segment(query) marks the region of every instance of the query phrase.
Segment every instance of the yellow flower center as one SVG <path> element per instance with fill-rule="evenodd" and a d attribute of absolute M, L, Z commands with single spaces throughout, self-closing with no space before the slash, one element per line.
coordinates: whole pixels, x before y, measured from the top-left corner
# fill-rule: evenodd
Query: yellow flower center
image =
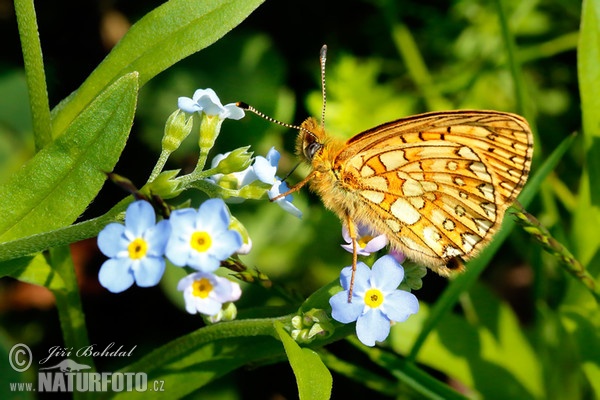
<path fill-rule="evenodd" d="M 364 299 L 366 305 L 372 308 L 376 308 L 380 306 L 383 302 L 384 300 L 384 296 L 382 292 L 378 289 L 374 288 L 370 288 L 365 294 Z"/>
<path fill-rule="evenodd" d="M 366 235 L 358 239 L 358 244 L 360 247 L 361 248 L 365 248 L 369 242 L 373 239 L 373 236 L 369 235 Z"/>
<path fill-rule="evenodd" d="M 128 251 L 130 259 L 139 259 L 144 258 L 146 254 L 148 249 L 148 244 L 143 238 L 137 238 L 131 242 L 128 246 Z"/>
<path fill-rule="evenodd" d="M 192 248 L 199 252 L 204 252 L 208 250 L 211 246 L 212 242 L 211 236 L 206 232 L 202 231 L 198 231 L 193 233 L 191 239 L 190 244 Z"/>
<path fill-rule="evenodd" d="M 208 278 L 201 278 L 201 279 L 194 281 L 192 285 L 193 295 L 200 298 L 207 298 L 213 289 L 213 286 Z"/>

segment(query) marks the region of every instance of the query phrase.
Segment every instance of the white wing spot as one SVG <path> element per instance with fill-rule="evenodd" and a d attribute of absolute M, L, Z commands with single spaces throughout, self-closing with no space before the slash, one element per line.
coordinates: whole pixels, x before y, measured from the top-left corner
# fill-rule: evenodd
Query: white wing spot
<path fill-rule="evenodd" d="M 368 177 L 363 180 L 363 184 L 368 187 L 383 192 L 388 190 L 388 184 L 387 180 L 383 177 L 379 176 L 371 176 L 373 177 Z"/>
<path fill-rule="evenodd" d="M 417 209 L 423 209 L 425 205 L 425 200 L 421 197 L 412 197 L 407 200 L 411 203 L 411 205 Z"/>
<path fill-rule="evenodd" d="M 372 202 L 376 204 L 380 204 L 383 200 L 385 198 L 385 194 L 382 192 L 368 190 L 364 190 L 360 192 L 361 196 Z"/>
<path fill-rule="evenodd" d="M 396 233 L 400 231 L 401 229 L 401 227 L 399 223 L 395 220 L 391 219 L 388 219 L 385 221 L 392 231 Z"/>
<path fill-rule="evenodd" d="M 446 219 L 442 224 L 442 225 L 446 230 L 450 231 L 454 230 L 456 226 L 454 222 L 452 220 L 448 219 Z"/>
<path fill-rule="evenodd" d="M 400 150 L 392 151 L 380 154 L 379 159 L 384 166 L 389 171 L 395 170 L 406 163 L 404 156 L 404 152 Z"/>
<path fill-rule="evenodd" d="M 452 171 L 456 171 L 458 168 L 458 163 L 454 161 L 449 161 L 446 166 L 448 170 Z"/>
<path fill-rule="evenodd" d="M 372 168 L 367 165 L 364 165 L 361 169 L 360 171 L 361 177 L 365 178 L 368 177 L 373 176 L 375 172 Z"/>
<path fill-rule="evenodd" d="M 477 187 L 478 189 L 486 199 L 490 200 L 494 200 L 494 189 L 492 185 L 488 183 L 485 183 L 481 184 Z"/>
<path fill-rule="evenodd" d="M 434 244 L 438 242 L 442 239 L 442 237 L 438 230 L 434 227 L 432 226 L 428 226 L 423 229 L 423 236 L 424 240 L 428 243 L 432 243 Z"/>
<path fill-rule="evenodd" d="M 446 248 L 445 248 L 442 256 L 445 258 L 449 258 L 456 257 L 462 255 L 462 252 L 458 248 L 451 246 L 446 246 Z"/>
<path fill-rule="evenodd" d="M 470 233 L 464 233 L 460 235 L 462 240 L 463 246 L 464 248 L 467 253 L 472 251 L 474 247 L 481 239 L 480 237 L 474 234 Z"/>
<path fill-rule="evenodd" d="M 491 227 L 491 221 L 483 219 L 474 218 L 473 220 L 480 232 L 484 234 L 488 232 Z"/>
<path fill-rule="evenodd" d="M 419 182 L 413 179 L 410 179 L 405 181 L 402 186 L 402 189 L 404 196 L 409 197 L 420 196 L 424 193 L 423 188 Z"/>
<path fill-rule="evenodd" d="M 421 217 L 420 213 L 405 199 L 399 197 L 391 206 L 390 210 L 394 216 L 404 223 L 408 225 L 412 225 L 419 221 Z"/>
<path fill-rule="evenodd" d="M 480 205 L 488 217 L 494 217 L 496 213 L 496 205 L 493 203 L 481 203 Z"/>
<path fill-rule="evenodd" d="M 475 152 L 469 147 L 465 146 L 462 146 L 457 152 L 458 155 L 466 159 L 473 160 L 479 160 L 479 158 Z"/>

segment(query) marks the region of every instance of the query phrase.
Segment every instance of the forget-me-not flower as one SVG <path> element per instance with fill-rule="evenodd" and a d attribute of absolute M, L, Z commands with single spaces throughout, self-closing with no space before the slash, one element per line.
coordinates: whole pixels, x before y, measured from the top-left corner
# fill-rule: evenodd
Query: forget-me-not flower
<path fill-rule="evenodd" d="M 163 220 L 156 224 L 156 216 L 153 208 L 147 201 L 141 200 L 131 203 L 127 208 L 125 218 L 125 224 L 115 223 L 108 224 L 99 234 L 97 240 L 98 246 L 102 253 L 110 258 L 103 263 L 99 272 L 99 278 L 100 284 L 112 292 L 117 293 L 126 290 L 135 282 L 138 286 L 145 287 L 155 286 L 161 278 L 165 269 L 164 251 L 171 231 L 169 220 Z"/>
<path fill-rule="evenodd" d="M 190 208 L 174 210 L 170 217 L 172 232 L 167 245 L 165 253 L 168 259 L 176 266 L 189 266 L 202 272 L 214 272 L 220 265 L 220 261 L 226 260 L 242 246 L 243 241 L 239 232 L 229 229 L 230 221 L 230 214 L 222 199 L 215 198 L 205 201 L 197 210 Z"/>
<path fill-rule="evenodd" d="M 245 113 L 241 108 L 237 107 L 234 103 L 230 103 L 223 106 L 217 95 L 213 89 L 208 88 L 206 89 L 199 89 L 195 91 L 192 98 L 184 97 L 178 97 L 178 108 L 187 113 L 202 112 L 210 116 L 217 116 L 222 120 L 229 118 L 230 119 L 238 120 L 244 117 Z"/>
<path fill-rule="evenodd" d="M 376 235 L 369 227 L 362 225 L 357 225 L 357 239 L 358 249 L 357 254 L 360 255 L 367 256 L 382 249 L 388 244 L 388 240 L 386 234 Z M 352 254 L 353 251 L 352 240 L 346 225 L 343 225 L 342 230 L 342 235 L 346 243 L 340 246 Z"/>
<path fill-rule="evenodd" d="M 206 179 L 214 183 L 231 189 L 238 190 L 258 180 L 259 181 L 271 185 L 276 182 L 276 171 L 280 156 L 279 152 L 273 146 L 269 151 L 265 157 L 259 156 L 255 157 L 252 165 L 242 171 L 235 172 L 227 174 L 215 174 Z M 223 154 L 219 154 L 214 157 L 211 163 L 211 168 L 217 168 L 220 162 L 228 157 L 231 152 Z M 246 199 L 238 198 L 228 198 L 228 202 L 241 202 Z"/>
<path fill-rule="evenodd" d="M 303 217 L 302 216 L 302 212 L 297 207 L 292 204 L 293 199 L 291 194 L 289 195 L 280 197 L 273 201 L 286 211 L 299 218 Z M 272 200 L 280 195 L 289 191 L 289 188 L 285 182 L 281 180 L 277 179 L 269 191 L 267 192 L 270 199 Z"/>
<path fill-rule="evenodd" d="M 177 287 L 178 290 L 183 292 L 184 299 L 187 312 L 191 314 L 199 313 L 211 316 L 216 315 L 221 309 L 224 303 L 235 301 L 239 299 L 241 295 L 241 290 L 240 285 L 227 279 L 210 273 L 199 272 L 187 276 L 180 280 Z"/>
<path fill-rule="evenodd" d="M 362 262 L 358 262 L 355 275 L 355 279 L 351 302 L 348 302 L 348 293 L 352 271 L 351 267 L 344 268 L 339 279 L 344 290 L 329 298 L 332 309 L 332 317 L 339 322 L 344 323 L 356 322 L 356 331 L 358 339 L 367 346 L 374 346 L 376 341 L 384 341 L 389 334 L 391 322 L 399 322 L 404 321 L 412 314 L 416 313 L 419 308 L 418 300 L 412 293 L 397 289 L 404 277 L 404 271 L 402 267 L 393 257 L 386 255 L 375 261 L 372 269 Z"/>

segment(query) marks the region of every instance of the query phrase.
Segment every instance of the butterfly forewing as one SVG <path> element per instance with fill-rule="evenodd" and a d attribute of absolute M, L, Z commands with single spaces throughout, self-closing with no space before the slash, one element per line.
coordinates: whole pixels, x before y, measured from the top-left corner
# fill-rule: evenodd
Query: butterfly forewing
<path fill-rule="evenodd" d="M 424 114 L 381 125 L 351 138 L 332 161 L 334 172 L 342 186 L 360 204 L 347 216 L 355 223 L 367 224 L 388 235 L 391 243 L 416 261 L 420 261 L 444 274 L 449 272 L 445 265 L 457 259 L 467 260 L 475 255 L 478 249 L 488 242 L 501 221 L 505 210 L 515 198 L 526 181 L 531 163 L 532 137 L 527 123 L 516 115 L 491 111 L 452 111 Z"/>

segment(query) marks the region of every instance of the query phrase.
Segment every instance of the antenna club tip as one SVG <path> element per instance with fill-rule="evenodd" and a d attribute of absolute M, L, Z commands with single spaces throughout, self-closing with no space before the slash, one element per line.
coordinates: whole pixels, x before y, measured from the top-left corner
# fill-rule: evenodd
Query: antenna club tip
<path fill-rule="evenodd" d="M 327 52 L 327 45 L 325 44 L 323 44 L 322 48 L 321 46 L 320 55 L 321 57 L 325 57 Z"/>
<path fill-rule="evenodd" d="M 250 107 L 247 103 L 240 101 L 239 101 L 235 103 L 236 106 L 244 110 L 249 110 L 250 108 Z"/>

